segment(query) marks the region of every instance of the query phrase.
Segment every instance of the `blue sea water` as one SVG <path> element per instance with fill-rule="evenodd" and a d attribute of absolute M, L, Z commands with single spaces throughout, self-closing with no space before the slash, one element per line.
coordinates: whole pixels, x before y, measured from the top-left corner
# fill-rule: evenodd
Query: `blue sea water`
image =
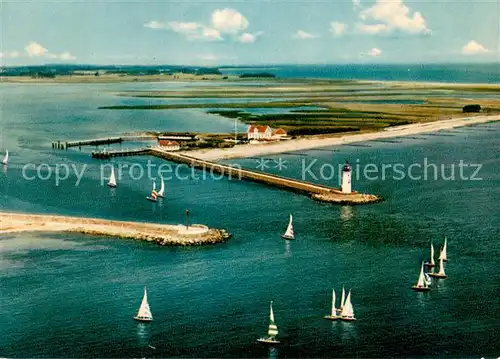
<path fill-rule="evenodd" d="M 269 72 L 280 78 L 319 78 L 345 80 L 369 80 L 392 81 L 413 81 L 463 83 L 500 83 L 500 63 L 496 63 L 478 64 L 389 64 L 349 64 L 327 65 L 277 65 L 237 68 L 228 68 L 220 69 L 226 74 L 237 74 L 256 72 Z"/>
<path fill-rule="evenodd" d="M 156 205 L 144 200 L 152 185 L 149 179 L 132 180 L 126 172 L 115 190 L 100 185 L 100 161 L 89 157 L 90 149 L 61 151 L 50 149 L 51 140 L 93 137 L 133 130 L 232 131 L 234 122 L 196 110 L 140 111 L 109 111 L 96 108 L 132 100 L 113 96 L 121 90 L 151 88 L 157 84 L 117 84 L 53 86 L 1 85 L 0 151 L 11 150 L 11 163 L 0 171 L 0 210 L 82 216 L 176 224 L 184 221 L 185 208 L 191 211 L 192 221 L 226 229 L 234 235 L 227 243 L 208 247 L 184 248 L 160 247 L 143 242 L 71 234 L 27 233 L 0 236 L 0 357 L 385 357 L 494 358 L 499 357 L 500 287 L 500 161 L 498 157 L 500 126 L 495 123 L 414 137 L 397 139 L 399 143 L 367 142 L 364 147 L 346 146 L 269 156 L 266 171 L 301 178 L 303 166 L 315 161 L 312 170 L 317 176 L 323 164 L 340 165 L 348 158 L 354 166 L 353 186 L 359 191 L 383 195 L 385 202 L 364 206 L 334 206 L 313 201 L 307 197 L 254 183 L 211 178 L 182 167 L 179 173 L 189 179 L 168 178 L 166 199 Z M 390 170 L 386 179 L 356 178 L 366 164 L 422 164 L 427 157 L 427 162 L 442 165 L 448 175 L 452 165 L 460 162 L 481 164 L 480 181 L 452 180 L 394 180 Z M 427 259 L 431 239 L 438 249 L 446 235 L 448 239 L 447 279 L 434 282 L 430 293 L 414 293 L 410 288 L 417 279 L 421 261 Z M 74 174 L 57 186 L 53 179 L 29 181 L 21 177 L 24 164 L 37 164 L 87 166 L 79 186 Z M 332 286 L 339 292 L 343 286 L 351 290 L 356 323 L 330 322 L 321 318 L 329 312 Z M 274 300 L 275 315 L 283 344 L 273 352 L 254 341 L 267 332 L 269 300 Z M 149 300 L 155 321 L 146 325 L 133 321 L 145 285 L 148 289 Z M 148 159 L 157 166 L 166 163 L 156 158 L 132 157 L 112 160 L 113 165 L 136 164 L 146 166 Z M 292 212 L 297 240 L 287 243 L 280 238 Z M 256 159 L 231 160 L 252 169 L 259 164 Z M 337 177 L 316 181 L 336 185 Z M 141 105 L 150 99 L 132 99 Z M 280 157 L 286 168 L 277 168 Z"/>

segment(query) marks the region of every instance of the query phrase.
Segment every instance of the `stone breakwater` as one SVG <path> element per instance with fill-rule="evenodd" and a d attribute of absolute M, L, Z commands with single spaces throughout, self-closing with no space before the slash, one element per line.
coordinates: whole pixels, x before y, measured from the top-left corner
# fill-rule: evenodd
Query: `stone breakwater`
<path fill-rule="evenodd" d="M 311 197 L 312 199 L 323 202 L 344 205 L 357 205 L 373 203 L 381 202 L 383 200 L 382 197 L 376 195 L 370 194 L 353 193 L 349 194 L 337 193 L 326 193 L 322 194 L 313 194 Z"/>
<path fill-rule="evenodd" d="M 141 240 L 155 243 L 159 245 L 180 246 L 191 246 L 215 244 L 225 242 L 230 236 L 225 230 L 209 228 L 203 225 L 195 224 L 188 227 L 181 225 L 169 225 L 135 222 L 107 220 L 91 218 L 25 214 L 0 212 L 0 235 L 19 232 L 68 232 L 120 238 Z"/>

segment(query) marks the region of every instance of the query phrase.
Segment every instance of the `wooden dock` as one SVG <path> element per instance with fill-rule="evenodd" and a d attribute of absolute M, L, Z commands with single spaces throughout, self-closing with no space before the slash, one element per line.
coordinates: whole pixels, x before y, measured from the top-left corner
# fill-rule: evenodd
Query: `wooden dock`
<path fill-rule="evenodd" d="M 66 148 L 93 145 L 97 146 L 98 145 L 120 143 L 123 141 L 121 137 L 111 137 L 109 138 L 105 138 L 93 139 L 78 141 L 72 141 L 66 142 Z"/>
<path fill-rule="evenodd" d="M 92 158 L 101 159 L 109 159 L 113 157 L 123 157 L 128 156 L 145 155 L 149 155 L 151 150 L 150 148 L 139 148 L 137 149 L 125 149 L 110 151 L 105 150 L 99 151 L 93 151 L 92 154 Z"/>

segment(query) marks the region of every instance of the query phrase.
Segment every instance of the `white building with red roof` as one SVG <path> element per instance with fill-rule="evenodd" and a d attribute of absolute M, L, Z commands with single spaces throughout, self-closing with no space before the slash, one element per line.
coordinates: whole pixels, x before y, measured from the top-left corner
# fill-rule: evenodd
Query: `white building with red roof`
<path fill-rule="evenodd" d="M 247 132 L 247 136 L 249 140 L 267 140 L 272 139 L 272 130 L 270 126 L 266 125 L 250 125 L 248 128 Z"/>
<path fill-rule="evenodd" d="M 160 147 L 161 145 L 162 149 L 169 151 L 176 151 L 180 150 L 180 144 L 176 141 L 167 140 L 163 139 L 159 139 L 158 142 L 158 143 Z"/>
<path fill-rule="evenodd" d="M 272 138 L 279 139 L 287 136 L 287 132 L 281 128 L 277 128 L 272 131 Z"/>

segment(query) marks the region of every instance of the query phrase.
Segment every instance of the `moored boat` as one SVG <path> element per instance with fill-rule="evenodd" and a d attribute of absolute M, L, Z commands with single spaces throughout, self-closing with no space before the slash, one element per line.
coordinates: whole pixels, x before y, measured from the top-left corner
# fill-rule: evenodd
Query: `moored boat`
<path fill-rule="evenodd" d="M 417 283 L 418 284 L 413 285 L 412 288 L 415 291 L 419 291 L 423 292 L 426 291 L 430 291 L 429 283 L 426 279 L 424 275 L 424 264 L 422 261 L 419 277 Z"/>
<path fill-rule="evenodd" d="M 147 299 L 147 291 L 145 286 L 144 291 L 144 295 L 139 309 L 136 316 L 134 318 L 135 320 L 143 322 L 149 322 L 153 321 L 153 317 Z"/>
<path fill-rule="evenodd" d="M 431 241 L 430 252 L 430 260 L 427 262 L 425 264 L 426 267 L 431 268 L 435 266 L 435 262 L 434 257 L 435 256 L 433 243 Z"/>
<path fill-rule="evenodd" d="M 351 301 L 351 291 L 350 289 L 347 295 L 341 314 L 340 319 L 344 321 L 355 321 L 356 319 L 354 315 L 354 313 Z"/>
<path fill-rule="evenodd" d="M 339 316 L 337 314 L 337 310 L 335 306 L 336 296 L 335 291 L 336 290 L 332 289 L 332 297 L 331 310 L 331 314 L 329 315 L 324 316 L 325 319 L 334 320 L 340 319 L 339 318 Z"/>
<path fill-rule="evenodd" d="M 150 196 L 148 196 L 145 198 L 153 202 L 157 202 L 157 198 L 156 185 L 154 181 L 153 184 L 153 188 Z"/>
<path fill-rule="evenodd" d="M 9 158 L 9 154 L 8 150 L 6 150 L 6 154 L 5 154 L 3 159 L 2 162 L 3 165 L 7 165 L 8 163 Z"/>
<path fill-rule="evenodd" d="M 115 174 L 114 167 L 112 167 L 111 174 L 109 180 L 107 184 L 108 186 L 113 188 L 117 187 L 116 179 Z"/>
<path fill-rule="evenodd" d="M 161 179 L 160 189 L 157 193 L 157 197 L 159 197 L 164 198 L 165 196 L 165 187 L 164 180 L 162 177 Z"/>
<path fill-rule="evenodd" d="M 444 264 L 444 259 L 442 258 L 440 258 L 439 263 L 439 271 L 436 273 L 433 272 L 429 273 L 429 276 L 431 276 L 435 278 L 444 279 L 448 277 L 445 273 Z"/>
<path fill-rule="evenodd" d="M 270 305 L 270 319 L 268 330 L 268 336 L 266 337 L 261 338 L 257 339 L 257 342 L 265 344 L 280 344 L 280 341 L 276 338 L 278 334 L 278 329 L 274 319 L 274 316 L 272 304 L 273 303 L 271 300 Z"/>
<path fill-rule="evenodd" d="M 291 214 L 290 213 L 289 223 L 285 232 L 281 237 L 284 239 L 289 240 L 293 240 L 295 239 L 294 235 L 293 224 L 293 219 Z"/>
<path fill-rule="evenodd" d="M 444 262 L 448 261 L 447 256 L 447 238 L 445 237 L 443 246 L 440 253 L 439 259 L 443 259 Z"/>

